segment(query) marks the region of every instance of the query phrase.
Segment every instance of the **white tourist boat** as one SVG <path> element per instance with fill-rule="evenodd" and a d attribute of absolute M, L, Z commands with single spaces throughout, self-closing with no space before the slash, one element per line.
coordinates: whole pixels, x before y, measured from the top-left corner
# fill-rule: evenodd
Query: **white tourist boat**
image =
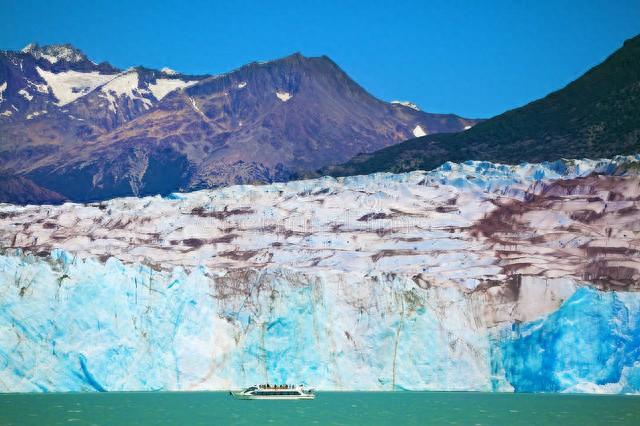
<path fill-rule="evenodd" d="M 290 385 L 255 385 L 238 392 L 228 392 L 234 397 L 238 399 L 257 400 L 297 400 L 302 399 L 307 400 L 311 400 L 315 398 L 315 394 L 313 389 L 305 389 L 303 385 L 296 386 Z"/>

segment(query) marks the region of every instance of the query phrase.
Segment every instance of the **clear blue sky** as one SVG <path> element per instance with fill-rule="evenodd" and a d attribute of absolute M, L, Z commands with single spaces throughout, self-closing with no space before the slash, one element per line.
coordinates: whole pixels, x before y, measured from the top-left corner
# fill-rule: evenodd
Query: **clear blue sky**
<path fill-rule="evenodd" d="M 0 0 L 0 49 L 19 49 L 33 40 L 41 44 L 70 42 L 83 50 L 94 61 L 108 61 L 121 68 L 138 65 L 157 68 L 166 66 L 188 73 L 221 73 L 255 60 L 268 60 L 299 51 L 308 56 L 326 54 L 370 92 L 383 100 L 412 100 L 429 112 L 453 112 L 470 117 L 487 117 L 524 104 L 563 86 L 600 62 L 621 45 L 624 40 L 640 33 L 640 0 L 572 1 L 557 0 L 503 1 L 375 1 L 228 1 L 224 0 L 140 1 L 112 1 Z"/>

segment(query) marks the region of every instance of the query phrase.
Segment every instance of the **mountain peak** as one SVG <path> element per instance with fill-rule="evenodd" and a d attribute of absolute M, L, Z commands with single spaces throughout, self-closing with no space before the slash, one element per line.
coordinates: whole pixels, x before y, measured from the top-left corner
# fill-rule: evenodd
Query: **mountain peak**
<path fill-rule="evenodd" d="M 301 63 L 306 62 L 313 62 L 328 63 L 335 64 L 335 62 L 330 59 L 327 55 L 315 56 L 306 56 L 299 52 L 295 52 L 276 61 L 291 62 L 297 62 Z"/>
<path fill-rule="evenodd" d="M 53 64 L 59 61 L 62 61 L 75 63 L 89 60 L 84 53 L 70 44 L 54 44 L 41 46 L 36 43 L 30 43 L 21 50 L 22 53 L 27 53 L 38 59 L 45 59 Z"/>
<path fill-rule="evenodd" d="M 168 67 L 165 67 L 160 70 L 163 73 L 167 75 L 177 75 L 180 73 Z"/>
<path fill-rule="evenodd" d="M 213 76 L 171 75 L 171 70 L 160 71 L 139 66 L 122 70 L 98 66 L 86 61 L 76 63 L 66 62 L 77 52 L 70 46 L 45 46 L 31 45 L 24 49 L 24 70 L 9 60 L 9 65 L 24 83 L 20 85 L 10 83 L 12 99 L 0 111 L 0 154 L 11 152 L 8 162 L 4 157 L 0 169 L 15 174 L 21 173 L 34 184 L 74 201 L 104 199 L 125 194 L 142 195 L 234 184 L 283 181 L 313 173 L 326 165 L 344 162 L 361 152 L 371 152 L 420 134 L 462 130 L 469 122 L 454 116 L 435 116 L 403 107 L 393 108 L 369 94 L 326 56 L 304 56 L 298 52 L 266 63 L 253 62 L 230 72 Z M 34 135 L 27 144 L 21 143 L 22 138 L 1 138 L 9 127 L 27 138 Z M 29 188 L 26 183 L 12 190 L 21 201 Z M 41 55 L 53 56 L 58 63 L 48 67 L 50 59 L 32 60 Z M 144 162 L 131 161 L 131 152 Z M 55 175 L 47 171 L 49 166 L 56 167 Z M 38 154 L 32 156 L 33 146 L 38 146 Z M 49 151 L 40 149 L 45 144 L 52 147 Z M 46 117 L 34 116 L 44 110 Z M 36 160 L 43 166 L 32 167 Z"/>
<path fill-rule="evenodd" d="M 299 60 L 308 59 L 304 56 L 303 56 L 301 52 L 297 51 L 283 58 L 284 59 L 295 60 Z"/>

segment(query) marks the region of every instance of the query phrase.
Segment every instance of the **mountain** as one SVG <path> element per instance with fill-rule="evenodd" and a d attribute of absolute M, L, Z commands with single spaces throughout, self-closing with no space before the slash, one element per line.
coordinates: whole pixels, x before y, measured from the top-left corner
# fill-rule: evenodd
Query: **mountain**
<path fill-rule="evenodd" d="M 44 59 L 51 64 L 62 63 L 67 63 L 74 64 L 91 62 L 82 51 L 69 44 L 53 45 L 41 46 L 36 43 L 31 43 L 21 50 L 22 53 L 30 54 L 34 59 Z"/>
<path fill-rule="evenodd" d="M 414 136 L 443 132 L 457 132 L 474 125 L 477 121 L 446 114 L 431 114 L 419 111 L 413 104 L 383 102 L 371 96 L 327 57 L 306 57 L 296 54 L 270 62 L 252 63 L 223 75 L 187 76 L 168 69 L 154 70 L 141 67 L 119 70 L 107 63 L 95 64 L 80 51 L 69 45 L 38 46 L 29 44 L 22 52 L 0 51 L 0 174 L 19 176 L 22 182 L 73 201 L 89 201 L 129 195 L 143 195 L 207 188 L 237 183 L 283 181 L 346 161 L 359 153 L 375 151 Z M 22 197 L 10 195 L 15 183 L 0 191 L 1 201 L 17 202 Z"/>
<path fill-rule="evenodd" d="M 322 390 L 452 390 L 549 392 L 640 393 L 640 243 L 638 239 L 640 208 L 640 156 L 595 161 L 573 160 L 511 166 L 485 162 L 449 163 L 434 171 L 306 180 L 257 186 L 238 186 L 159 197 L 119 198 L 99 203 L 40 206 L 0 205 L 0 338 L 0 392 L 183 390 L 232 389 L 251 383 L 307 383 Z"/>
<path fill-rule="evenodd" d="M 41 160 L 53 160 L 54 155 L 68 148 L 73 152 L 80 152 L 91 141 L 153 108 L 170 91 L 193 84 L 203 78 L 146 69 L 141 67 L 122 71 L 106 63 L 96 64 L 78 50 L 68 45 L 40 46 L 31 44 L 20 52 L 0 51 L 0 175 L 19 175 L 22 181 L 31 181 L 30 185 L 41 186 L 27 177 L 24 171 Z M 19 198 L 12 198 L 10 188 L 0 188 L 5 201 L 15 201 Z M 61 199 L 68 199 L 67 195 L 60 195 Z M 50 202 L 43 198 L 41 202 Z M 32 201 L 39 201 L 36 196 Z"/>
<path fill-rule="evenodd" d="M 640 152 L 640 35 L 626 41 L 622 47 L 603 62 L 564 88 L 548 95 L 544 98 L 485 121 L 462 133 L 446 135 L 430 135 L 410 140 L 376 152 L 357 156 L 345 164 L 325 169 L 326 173 L 337 175 L 365 174 L 381 171 L 397 172 L 420 169 L 432 169 L 447 161 L 483 160 L 509 163 L 530 162 L 579 157 L 598 158 L 621 154 L 630 154 Z"/>

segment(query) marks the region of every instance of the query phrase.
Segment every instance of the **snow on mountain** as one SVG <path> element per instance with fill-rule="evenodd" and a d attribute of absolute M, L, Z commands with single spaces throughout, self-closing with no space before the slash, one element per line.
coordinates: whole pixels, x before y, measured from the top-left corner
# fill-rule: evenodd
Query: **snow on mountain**
<path fill-rule="evenodd" d="M 127 71 L 117 76 L 99 88 L 100 90 L 105 96 L 109 102 L 109 108 L 113 113 L 117 113 L 117 102 L 118 98 L 125 97 L 132 100 L 138 100 L 142 102 L 147 109 L 152 106 L 152 102 L 142 94 L 148 90 L 139 88 L 139 78 L 138 73 L 134 70 L 130 71 Z"/>
<path fill-rule="evenodd" d="M 66 204 L 59 206 L 0 206 L 0 297 L 3 301 L 0 329 L 0 348 L 0 389 L 14 391 L 77 390 L 224 389 L 256 382 L 306 382 L 322 389 L 538 391 L 640 392 L 637 358 L 640 317 L 638 225 L 640 191 L 639 156 L 600 160 L 565 160 L 551 163 L 510 166 L 482 162 L 448 163 L 433 171 L 317 179 L 259 186 L 244 185 L 157 197 L 116 199 L 98 204 Z"/>
<path fill-rule="evenodd" d="M 425 133 L 454 132 L 475 121 L 448 114 L 430 114 L 390 105 L 371 96 L 327 57 L 308 58 L 297 54 L 262 64 L 252 63 L 230 72 L 214 76 L 190 76 L 138 67 L 121 72 L 107 63 L 95 64 L 79 52 L 76 56 L 70 48 L 32 47 L 22 52 L 0 51 L 0 68 L 9 70 L 4 93 L 0 124 L 0 155 L 4 159 L 0 173 L 17 175 L 43 189 L 42 194 L 55 193 L 66 199 L 86 201 L 133 194 L 142 195 L 242 183 L 283 181 L 299 175 L 313 175 L 321 167 L 346 161 L 359 153 L 366 153 L 411 138 L 418 122 Z M 4 201 L 24 200 L 22 189 L 14 196 L 0 190 Z M 295 95 L 296 109 L 282 108 L 280 102 L 290 102 Z M 58 59 L 55 64 L 41 56 L 54 53 Z"/>
<path fill-rule="evenodd" d="M 390 102 L 391 104 L 395 104 L 400 105 L 411 108 L 417 111 L 420 111 L 420 108 L 415 103 L 408 101 L 401 101 L 395 100 Z"/>
<path fill-rule="evenodd" d="M 186 81 L 178 79 L 158 79 L 153 83 L 149 83 L 148 88 L 153 94 L 156 99 L 159 100 L 163 99 L 167 94 L 175 90 L 185 88 L 197 83 L 197 80 L 190 81 Z"/>
<path fill-rule="evenodd" d="M 160 70 L 163 74 L 175 76 L 173 75 L 178 75 L 180 74 L 176 71 L 168 67 L 165 67 Z"/>
<path fill-rule="evenodd" d="M 412 132 L 415 137 L 419 137 L 424 136 L 427 134 L 420 125 L 416 125 Z"/>
<path fill-rule="evenodd" d="M 27 90 L 23 89 L 19 90 L 18 93 L 24 97 L 27 101 L 29 101 L 33 99 L 33 97 Z"/>
<path fill-rule="evenodd" d="M 54 64 L 60 61 L 73 62 L 87 61 L 87 57 L 79 50 L 68 44 L 40 46 L 35 43 L 30 43 L 22 49 L 21 53 L 27 53 L 38 59 L 44 59 L 53 64 Z"/>
<path fill-rule="evenodd" d="M 82 52 L 69 45 L 56 45 L 40 46 L 36 44 L 30 44 L 22 50 L 22 54 L 27 54 L 39 61 L 31 62 L 24 62 L 24 56 L 17 58 L 12 57 L 12 52 L 6 52 L 12 64 L 19 60 L 20 72 L 24 74 L 22 81 L 16 81 L 12 86 L 18 86 L 16 93 L 28 101 L 34 100 L 34 91 L 44 96 L 45 104 L 38 101 L 30 111 L 25 111 L 25 115 L 31 115 L 45 106 L 50 89 L 55 98 L 52 103 L 59 107 L 66 106 L 84 98 L 98 88 L 108 102 L 103 103 L 107 110 L 124 118 L 131 112 L 127 109 L 123 111 L 118 111 L 122 106 L 117 101 L 124 98 L 141 101 L 145 109 L 149 109 L 152 105 L 174 90 L 195 84 L 200 79 L 187 76 L 176 78 L 180 74 L 168 68 L 158 71 L 143 69 L 132 69 L 121 72 L 107 64 L 97 65 L 89 60 Z M 96 116 L 95 106 L 86 105 L 78 110 L 74 111 L 74 115 L 89 119 Z M 4 81 L 0 87 L 0 104 L 4 99 L 4 95 L 8 82 Z"/>
<path fill-rule="evenodd" d="M 27 85 L 31 88 L 34 89 L 41 94 L 45 94 L 45 95 L 49 93 L 49 89 L 47 85 L 46 84 L 38 83 L 34 83 L 33 81 L 27 80 L 26 81 Z"/>
<path fill-rule="evenodd" d="M 100 87 L 100 91 L 104 93 L 109 102 L 109 108 L 114 114 L 117 110 L 117 99 L 124 97 L 133 100 L 139 100 L 144 104 L 146 109 L 150 108 L 153 104 L 154 100 L 158 101 L 163 99 L 167 94 L 175 90 L 185 88 L 197 83 L 198 80 L 187 81 L 175 78 L 175 79 L 158 78 L 150 82 L 140 82 L 140 74 L 137 70 L 133 69 L 125 72 L 115 77 L 104 85 Z M 155 99 L 149 99 L 149 93 L 151 93 Z"/>
<path fill-rule="evenodd" d="M 45 110 L 41 111 L 36 111 L 32 113 L 28 114 L 27 113 L 26 119 L 29 120 L 41 115 L 46 114 L 47 114 L 47 111 Z"/>
<path fill-rule="evenodd" d="M 64 106 L 91 92 L 96 88 L 112 80 L 114 76 L 110 74 L 103 74 L 97 71 L 87 72 L 74 71 L 72 70 L 60 72 L 47 71 L 39 67 L 35 67 L 38 73 L 45 81 L 52 91 L 57 100 L 56 104 L 59 106 Z"/>
<path fill-rule="evenodd" d="M 3 94 L 7 87 L 7 83 L 6 81 L 1 84 L 0 85 L 0 103 L 2 103 L 4 101 Z"/>
<path fill-rule="evenodd" d="M 281 91 L 276 91 L 276 97 L 282 101 L 282 102 L 286 102 L 292 98 L 292 96 L 289 92 Z"/>

